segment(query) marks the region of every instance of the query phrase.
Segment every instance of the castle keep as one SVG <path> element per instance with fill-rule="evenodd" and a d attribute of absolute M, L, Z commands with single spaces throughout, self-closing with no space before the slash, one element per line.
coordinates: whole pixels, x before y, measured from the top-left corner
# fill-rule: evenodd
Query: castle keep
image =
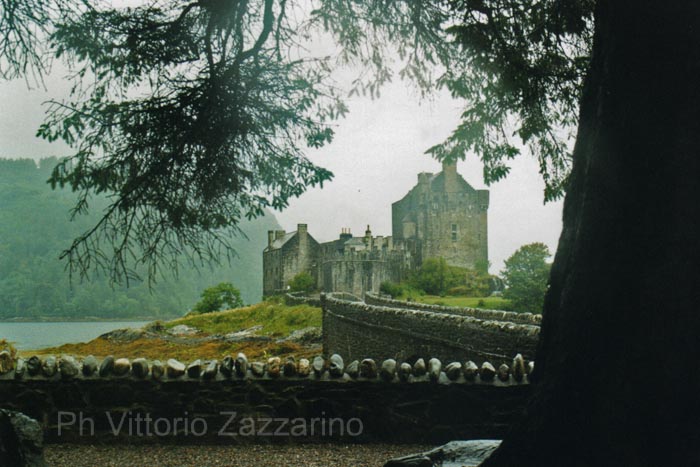
<path fill-rule="evenodd" d="M 263 294 L 270 295 L 286 289 L 292 278 L 300 272 L 307 272 L 313 277 L 319 290 L 330 292 L 346 292 L 361 296 L 366 292 L 376 292 L 383 281 L 399 282 L 410 271 L 420 266 L 425 258 L 442 257 L 451 265 L 470 268 L 488 264 L 487 232 L 488 190 L 476 190 L 457 173 L 456 163 L 443 163 L 443 170 L 437 174 L 418 173 L 418 184 L 400 200 L 392 204 L 392 236 L 372 236 L 369 224 L 363 236 L 353 236 L 349 229 L 343 229 L 336 240 L 320 243 L 311 236 L 306 224 L 298 224 L 296 232 L 268 231 L 268 245 L 263 252 Z"/>

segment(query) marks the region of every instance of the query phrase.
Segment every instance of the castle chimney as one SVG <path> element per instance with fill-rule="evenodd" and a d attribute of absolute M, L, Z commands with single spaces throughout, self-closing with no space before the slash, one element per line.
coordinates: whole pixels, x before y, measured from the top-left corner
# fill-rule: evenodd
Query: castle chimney
<path fill-rule="evenodd" d="M 281 239 L 286 235 L 286 231 L 284 230 L 276 230 L 275 233 L 275 240 Z"/>
<path fill-rule="evenodd" d="M 445 174 L 456 175 L 457 171 L 457 162 L 455 161 L 451 161 L 443 160 L 442 163 L 442 167 L 443 171 Z"/>
<path fill-rule="evenodd" d="M 297 224 L 297 233 L 299 253 L 300 257 L 304 257 L 307 253 L 309 246 L 309 237 L 307 228 L 307 224 Z"/>
<path fill-rule="evenodd" d="M 350 228 L 342 228 L 341 231 L 341 233 L 339 237 L 340 240 L 346 241 L 352 238 L 352 234 Z"/>
<path fill-rule="evenodd" d="M 443 160 L 442 165 L 444 177 L 444 184 L 446 192 L 455 192 L 459 191 L 458 177 L 457 170 L 457 161 L 447 161 Z"/>
<path fill-rule="evenodd" d="M 275 231 L 273 230 L 269 230 L 267 231 L 268 237 L 268 246 L 271 246 L 275 239 Z"/>

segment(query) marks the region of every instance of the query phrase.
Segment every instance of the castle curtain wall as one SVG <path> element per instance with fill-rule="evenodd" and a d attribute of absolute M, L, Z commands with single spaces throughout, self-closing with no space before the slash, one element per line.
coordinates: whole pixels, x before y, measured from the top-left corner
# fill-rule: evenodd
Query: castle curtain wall
<path fill-rule="evenodd" d="M 324 260 L 322 264 L 321 284 L 324 291 L 344 292 L 363 297 L 365 292 L 378 292 L 382 282 L 387 281 L 397 282 L 401 280 L 402 267 L 400 261 L 389 259 L 362 259 L 358 254 L 344 256 L 334 259 Z"/>

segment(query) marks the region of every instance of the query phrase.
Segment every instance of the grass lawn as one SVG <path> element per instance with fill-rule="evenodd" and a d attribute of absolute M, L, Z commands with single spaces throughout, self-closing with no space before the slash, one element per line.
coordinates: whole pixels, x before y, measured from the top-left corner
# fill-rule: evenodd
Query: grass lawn
<path fill-rule="evenodd" d="M 504 310 L 508 311 L 512 309 L 510 301 L 501 297 L 474 297 L 448 296 L 420 295 L 416 294 L 411 297 L 413 301 L 430 304 L 434 304 L 447 306 L 462 307 L 481 308 L 485 309 Z M 406 300 L 406 297 L 402 297 L 401 300 Z"/>

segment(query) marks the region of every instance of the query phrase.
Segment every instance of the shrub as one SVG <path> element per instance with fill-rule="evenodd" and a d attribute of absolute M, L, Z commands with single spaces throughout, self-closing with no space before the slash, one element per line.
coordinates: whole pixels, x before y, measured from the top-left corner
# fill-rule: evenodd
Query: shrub
<path fill-rule="evenodd" d="M 242 307 L 244 304 L 241 297 L 240 292 L 237 288 L 230 283 L 223 282 L 215 286 L 211 287 L 204 290 L 201 295 L 201 299 L 193 308 L 192 312 L 198 314 L 218 311 L 225 308 L 229 309 Z"/>
<path fill-rule="evenodd" d="M 389 295 L 393 298 L 401 296 L 404 291 L 404 286 L 389 281 L 385 281 L 380 284 L 380 292 Z"/>
<path fill-rule="evenodd" d="M 467 297 L 472 295 L 472 290 L 471 288 L 464 285 L 459 285 L 461 286 L 453 287 L 447 290 L 447 295 L 454 296 L 463 296 Z"/>
<path fill-rule="evenodd" d="M 480 259 L 475 262 L 474 269 L 477 273 L 481 275 L 488 276 L 488 272 L 490 265 L 491 265 L 489 261 L 487 260 Z"/>
<path fill-rule="evenodd" d="M 289 284 L 290 291 L 295 292 L 312 292 L 315 288 L 315 281 L 313 277 L 307 272 L 300 272 L 293 277 Z"/>
<path fill-rule="evenodd" d="M 440 257 L 438 258 L 428 258 L 423 263 L 412 275 L 409 281 L 412 286 L 422 290 L 431 295 L 438 295 L 443 294 L 449 289 L 460 285 L 463 281 L 463 269 L 454 267 L 448 265 L 444 258 Z"/>
<path fill-rule="evenodd" d="M 491 293 L 493 286 L 492 276 L 487 273 L 481 272 L 477 270 L 467 270 L 465 274 L 465 286 L 468 291 L 468 295 L 474 297 L 483 297 L 487 296 Z"/>

